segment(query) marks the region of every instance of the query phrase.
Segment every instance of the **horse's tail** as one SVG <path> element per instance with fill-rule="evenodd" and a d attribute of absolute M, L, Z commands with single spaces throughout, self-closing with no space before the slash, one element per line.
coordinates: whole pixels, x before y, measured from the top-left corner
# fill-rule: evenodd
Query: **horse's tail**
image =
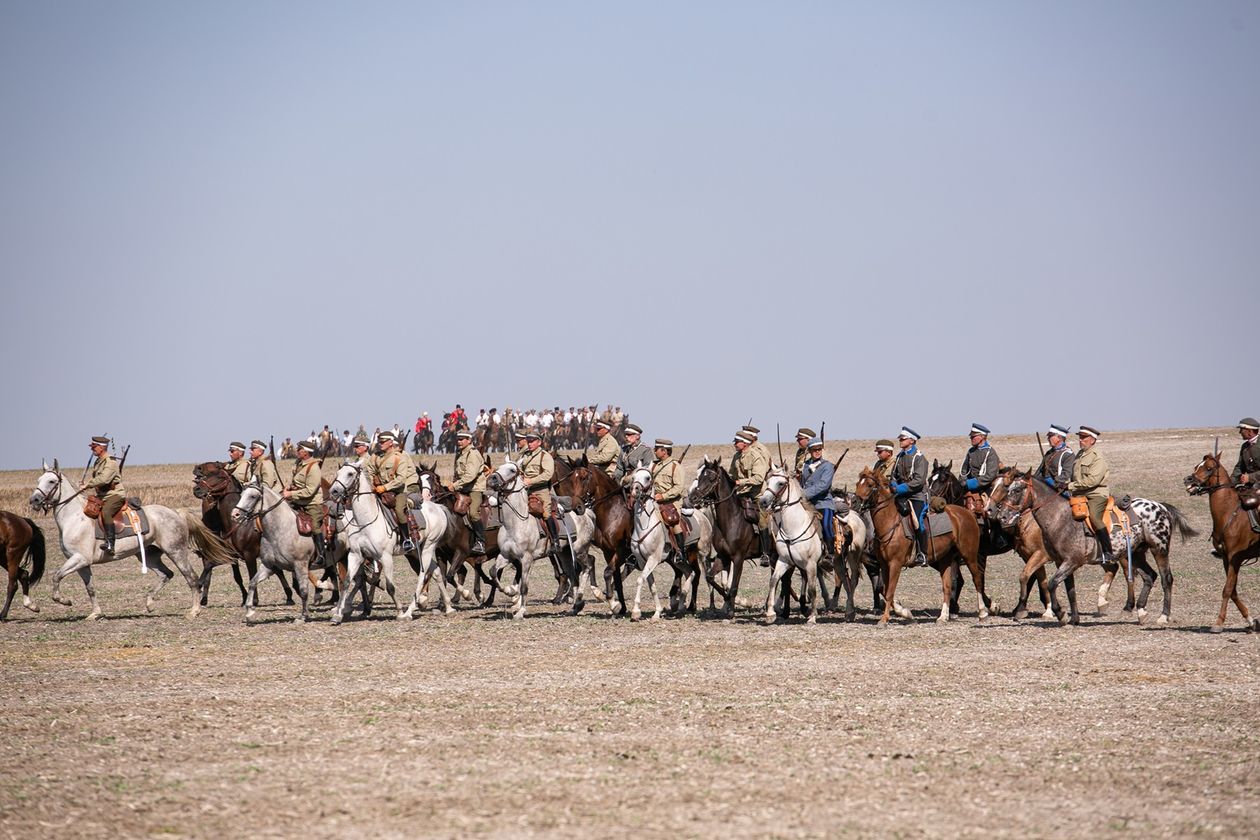
<path fill-rule="evenodd" d="M 1162 502 L 1163 507 L 1168 511 L 1173 524 L 1177 529 L 1184 543 L 1190 537 L 1195 536 L 1199 533 L 1191 527 L 1189 523 L 1179 509 L 1170 503 Z"/>
<path fill-rule="evenodd" d="M 31 541 L 27 548 L 32 560 L 32 565 L 29 586 L 33 586 L 40 581 L 44 572 L 46 559 L 46 549 L 45 536 L 41 528 L 32 519 L 24 518 L 32 531 Z"/>
<path fill-rule="evenodd" d="M 199 518 L 187 509 L 181 511 L 188 529 L 189 536 L 196 552 L 202 559 L 207 568 L 223 565 L 234 564 L 240 559 L 237 553 L 225 542 L 206 527 Z"/>

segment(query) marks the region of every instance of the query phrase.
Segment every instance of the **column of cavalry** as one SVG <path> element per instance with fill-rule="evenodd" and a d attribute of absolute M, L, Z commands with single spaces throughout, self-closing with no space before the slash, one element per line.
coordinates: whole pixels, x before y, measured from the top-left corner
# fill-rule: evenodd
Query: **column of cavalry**
<path fill-rule="evenodd" d="M 765 620 L 786 620 L 795 604 L 808 623 L 823 609 L 838 612 L 841 589 L 845 592 L 844 618 L 855 620 L 854 594 L 864 574 L 869 580 L 879 625 L 913 615 L 896 597 L 902 571 L 920 566 L 934 569 L 941 578 L 940 622 L 957 615 L 964 567 L 975 589 L 980 622 L 997 610 L 984 580 L 989 559 L 1012 552 L 1023 562 L 1014 619 L 1025 618 L 1035 581 L 1048 619 L 1079 623 L 1074 574 L 1085 564 L 1102 565 L 1099 612 L 1117 574 L 1127 587 L 1125 609 L 1142 621 L 1156 580 L 1162 587 L 1161 624 L 1171 617 L 1173 578 L 1169 558 L 1174 532 L 1185 539 L 1195 533 L 1174 505 L 1144 498 L 1113 497 L 1099 429 L 1081 425 L 1073 452 L 1070 428 L 1052 424 L 1037 468 L 1024 471 L 1002 465 L 983 424 L 972 424 L 961 466 L 927 460 L 911 427 L 876 444 L 873 464 L 861 470 L 852 493 L 831 488 L 842 459 L 828 460 L 822 433 L 799 428 L 793 463 L 779 449 L 777 464 L 752 425 L 735 433 L 731 460 L 703 457 L 692 475 L 668 438 L 646 446 L 639 426 L 627 422 L 618 442 L 607 423 L 595 423 L 595 443 L 578 457 L 553 455 L 536 432 L 517 431 L 515 452 L 494 470 L 467 430 L 459 431 L 454 475 L 444 482 L 431 465 L 415 463 L 386 432 L 376 446 L 362 438 L 331 480 L 324 480 L 312 446 L 299 451 L 293 479 L 283 484 L 262 442 L 231 444 L 228 463 L 208 462 L 194 469 L 194 492 L 203 502 L 203 516 L 128 499 L 107 438 L 92 438 L 93 463 L 77 483 L 55 463 L 44 468 L 29 501 L 36 511 L 54 514 L 66 562 L 52 577 L 52 598 L 64 605 L 59 583 L 74 571 L 83 578 L 94 618 L 101 614 L 90 576 L 94 564 L 133 557 L 155 578 L 145 608 L 178 567 L 191 589 L 190 617 L 198 614 L 213 567 L 245 565 L 250 581 L 240 581 L 247 620 L 254 616 L 257 586 L 271 574 L 289 572 L 302 602 L 298 622 L 307 618 L 313 584 L 333 588 L 332 624 L 348 618 L 357 591 L 367 613 L 375 590 L 384 589 L 400 618 L 411 618 L 434 598 L 448 614 L 463 600 L 490 607 L 501 592 L 514 619 L 525 616 L 532 563 L 546 557 L 558 583 L 554 600 L 580 613 L 589 595 L 615 613 L 640 618 L 645 584 L 657 619 L 664 615 L 655 575 L 665 563 L 673 572 L 667 608 L 674 615 L 696 611 L 700 578 L 708 582 L 710 610 L 734 618 L 746 561 L 770 568 Z M 1259 556 L 1260 423 L 1246 417 L 1238 426 L 1242 446 L 1232 473 L 1218 449 L 1205 455 L 1183 482 L 1188 493 L 1207 495 L 1213 521 L 1212 544 L 1227 577 L 1214 630 L 1222 629 L 1231 600 L 1251 628 L 1259 629 L 1237 592 L 1238 569 Z M 30 589 L 41 577 L 45 552 L 42 532 L 34 521 L 4 513 L 0 528 L 10 573 L 6 613 L 19 585 L 31 610 Z M 400 601 L 392 564 L 403 555 L 417 574 L 416 593 Z M 603 586 L 596 585 L 594 547 L 604 558 Z M 633 599 L 626 599 L 624 581 L 639 572 Z M 200 576 L 192 570 L 192 553 L 204 560 Z M 1066 610 L 1058 602 L 1060 584 L 1069 596 Z"/>

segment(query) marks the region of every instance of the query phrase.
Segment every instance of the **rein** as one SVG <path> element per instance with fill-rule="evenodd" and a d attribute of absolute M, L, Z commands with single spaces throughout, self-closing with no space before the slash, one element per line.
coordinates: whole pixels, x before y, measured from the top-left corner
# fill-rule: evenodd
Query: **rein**
<path fill-rule="evenodd" d="M 64 500 L 59 499 L 61 488 L 64 482 L 64 475 L 60 472 L 56 472 L 57 484 L 47 495 L 37 488 L 36 490 L 40 495 L 40 507 L 47 512 L 55 512 L 59 508 L 67 504 L 74 499 L 85 492 L 88 488 L 86 485 Z M 48 500 L 54 496 L 58 497 L 58 501 L 50 503 Z"/>

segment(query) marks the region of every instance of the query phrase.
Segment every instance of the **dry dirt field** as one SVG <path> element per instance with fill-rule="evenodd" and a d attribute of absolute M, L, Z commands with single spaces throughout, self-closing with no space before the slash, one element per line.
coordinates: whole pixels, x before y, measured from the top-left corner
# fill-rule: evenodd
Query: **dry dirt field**
<path fill-rule="evenodd" d="M 941 628 L 930 620 L 940 587 L 930 570 L 911 570 L 898 593 L 920 620 L 879 630 L 866 612 L 852 625 L 824 615 L 817 626 L 762 626 L 751 609 L 732 623 L 700 617 L 640 624 L 609 618 L 600 604 L 576 618 L 547 603 L 554 590 L 548 569 L 537 569 L 528 620 L 513 623 L 495 608 L 397 623 L 388 609 L 334 629 L 323 610 L 306 626 L 294 626 L 275 582 L 264 585 L 263 622 L 246 628 L 227 570 L 217 574 L 208 611 L 188 622 L 189 593 L 178 577 L 162 592 L 155 615 L 145 615 L 137 562 L 106 565 L 96 575 L 105 618 L 90 623 L 79 580 L 65 581 L 73 608 L 50 603 L 47 577 L 35 590 L 41 614 L 15 607 L 1 631 L 0 837 L 556 835 L 901 836 L 1260 835 L 1260 737 L 1250 724 L 1256 712 L 1260 639 L 1243 632 L 1236 612 L 1225 635 L 1205 633 L 1219 604 L 1222 568 L 1209 554 L 1206 500 L 1186 497 L 1179 481 L 1212 445 L 1213 429 L 1111 434 L 1100 444 L 1112 464 L 1113 490 L 1173 502 L 1202 534 L 1174 548 L 1174 626 L 1155 630 L 1122 613 L 1119 585 L 1106 616 L 1089 615 L 1101 573 L 1093 566 L 1080 576 L 1085 618 L 1077 629 L 1000 616 L 978 627 L 969 583 L 961 620 Z M 189 466 L 127 467 L 128 486 L 149 500 L 192 506 Z M 36 471 L 0 473 L 0 508 L 24 511 Z M 1018 565 L 1010 555 L 991 561 L 991 589 L 1010 612 Z M 831 456 L 852 445 L 837 483 L 847 483 L 870 458 L 870 440 L 829 443 Z M 1034 463 L 1035 441 L 996 438 L 1004 462 Z M 967 442 L 961 437 L 923 441 L 928 456 L 960 459 Z M 1244 596 L 1260 608 L 1260 574 L 1249 567 L 1241 580 Z M 42 518 L 50 543 L 49 576 L 61 563 L 53 520 Z M 750 567 L 746 590 L 758 595 L 767 571 Z M 1220 431 L 1232 464 L 1236 436 Z"/>

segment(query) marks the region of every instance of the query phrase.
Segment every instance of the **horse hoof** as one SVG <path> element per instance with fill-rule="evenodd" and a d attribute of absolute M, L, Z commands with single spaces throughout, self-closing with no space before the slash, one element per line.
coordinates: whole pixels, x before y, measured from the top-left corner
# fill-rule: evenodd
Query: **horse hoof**
<path fill-rule="evenodd" d="M 339 626 L 342 622 L 341 618 L 337 616 L 332 616 L 330 619 L 330 625 L 336 627 L 334 626 Z"/>
<path fill-rule="evenodd" d="M 1139 624 L 1143 623 L 1148 611 L 1144 609 L 1138 609 L 1136 612 L 1136 620 Z"/>
<path fill-rule="evenodd" d="M 817 625 L 817 618 L 812 615 L 806 620 L 806 625 Z"/>
<path fill-rule="evenodd" d="M 456 609 L 448 606 L 443 612 L 444 615 L 451 615 L 456 613 Z"/>
<path fill-rule="evenodd" d="M 410 612 L 400 612 L 397 616 L 397 621 L 403 622 L 407 621 L 411 621 L 413 617 Z"/>
<path fill-rule="evenodd" d="M 187 619 L 191 620 L 196 619 L 199 615 L 201 611 L 199 607 L 193 607 L 187 614 Z"/>
<path fill-rule="evenodd" d="M 1223 633 L 1224 629 L 1223 625 L 1219 624 L 1214 624 L 1209 628 L 1209 632 L 1216 634 Z"/>
<path fill-rule="evenodd" d="M 30 611 L 35 613 L 39 613 L 41 611 L 39 606 L 35 604 L 24 604 L 24 607 Z"/>
<path fill-rule="evenodd" d="M 1260 618 L 1252 620 L 1248 625 L 1249 632 L 1255 632 L 1260 631 Z"/>
<path fill-rule="evenodd" d="M 99 619 L 102 614 L 98 611 L 94 611 L 85 616 L 85 621 L 94 621 Z"/>
<path fill-rule="evenodd" d="M 1057 617 L 1052 609 L 1048 609 L 1040 616 L 1044 620 L 1055 620 Z"/>
<path fill-rule="evenodd" d="M 153 604 L 151 600 L 147 600 L 145 606 L 145 611 L 148 615 L 153 613 Z"/>
<path fill-rule="evenodd" d="M 52 600 L 56 603 L 63 606 L 71 606 L 73 605 L 71 600 L 58 595 L 52 595 Z"/>
<path fill-rule="evenodd" d="M 889 623 L 887 619 L 882 618 L 877 622 L 876 627 L 880 629 L 886 629 L 889 627 Z"/>
<path fill-rule="evenodd" d="M 642 615 L 640 611 L 636 609 L 631 612 L 630 617 L 632 621 L 639 621 L 642 619 Z"/>
<path fill-rule="evenodd" d="M 520 613 L 512 613 L 512 621 L 523 621 L 525 617 L 524 612 Z"/>
<path fill-rule="evenodd" d="M 1167 626 L 1169 623 L 1169 616 L 1162 614 L 1156 619 L 1156 624 L 1162 626 Z"/>
<path fill-rule="evenodd" d="M 1026 609 L 1021 608 L 1014 611 L 1011 616 L 1013 620 L 1017 621 L 1026 620 L 1029 614 Z"/>

